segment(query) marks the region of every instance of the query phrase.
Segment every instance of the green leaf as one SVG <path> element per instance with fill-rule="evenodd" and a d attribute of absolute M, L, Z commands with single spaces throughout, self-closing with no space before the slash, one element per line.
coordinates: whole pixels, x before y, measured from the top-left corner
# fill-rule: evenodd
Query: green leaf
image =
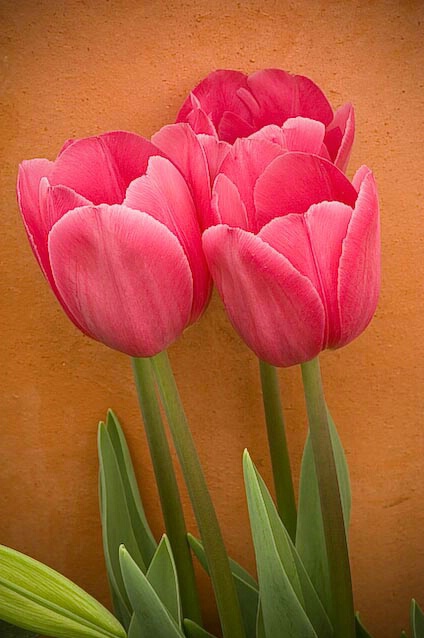
<path fill-rule="evenodd" d="M 181 606 L 176 568 L 172 554 L 172 550 L 165 534 L 158 547 L 147 572 L 147 578 L 162 602 L 179 626 L 181 625 Z"/>
<path fill-rule="evenodd" d="M 300 481 L 296 546 L 299 555 L 308 573 L 315 590 L 318 594 L 327 613 L 331 610 L 331 593 L 324 532 L 322 518 L 318 486 L 310 437 L 308 435 L 303 455 Z M 328 414 L 330 429 L 343 509 L 346 530 L 348 529 L 351 504 L 351 496 L 349 474 L 345 455 L 334 423 L 329 412 Z"/>
<path fill-rule="evenodd" d="M 366 630 L 361 621 L 358 612 L 355 616 L 355 622 L 356 638 L 372 638 L 371 634 Z"/>
<path fill-rule="evenodd" d="M 0 618 L 21 628 L 56 638 L 126 638 L 126 633 L 115 617 L 93 598 L 75 584 L 57 572 L 41 563 L 7 547 L 0 546 Z"/>
<path fill-rule="evenodd" d="M 0 634 L 1 638 L 38 638 L 37 635 L 28 630 L 17 627 L 14 625 L 9 624 L 0 620 Z"/>
<path fill-rule="evenodd" d="M 265 507 L 279 555 L 288 577 L 317 635 L 321 638 L 331 638 L 333 634 L 332 626 L 299 556 L 288 532 L 281 520 L 270 494 L 263 480 L 254 467 L 258 484 Z"/>
<path fill-rule="evenodd" d="M 270 520 L 269 514 L 263 497 L 256 470 L 246 450 L 243 459 L 244 473 L 251 527 L 258 571 L 262 610 L 266 637 L 271 638 L 282 635 L 286 638 L 318 638 L 316 633 L 303 608 L 304 601 L 295 563 L 291 554 L 286 548 L 287 544 L 283 533 L 275 533 L 274 522 Z M 280 520 L 281 529 L 284 529 Z"/>
<path fill-rule="evenodd" d="M 256 638 L 266 638 L 262 608 L 260 602 L 259 603 L 257 612 L 256 629 Z"/>
<path fill-rule="evenodd" d="M 256 620 L 259 596 L 257 583 L 251 575 L 234 560 L 230 559 L 230 567 L 234 580 L 241 609 L 243 622 L 246 634 L 246 638 L 256 638 Z M 193 552 L 207 573 L 209 574 L 209 570 L 205 552 L 202 543 L 192 535 L 188 534 L 188 540 Z"/>
<path fill-rule="evenodd" d="M 217 638 L 211 634 L 201 627 L 196 623 L 189 619 L 184 619 L 183 623 L 185 634 L 188 638 Z"/>
<path fill-rule="evenodd" d="M 131 608 L 122 577 L 119 560 L 119 548 L 121 544 L 126 544 L 140 568 L 144 571 L 146 570 L 131 524 L 131 519 L 125 497 L 125 493 L 117 459 L 109 434 L 104 423 L 99 423 L 98 447 L 100 466 L 99 476 L 100 480 L 100 495 L 103 542 L 104 552 L 108 575 L 112 590 L 115 604 L 115 613 L 119 616 L 125 627 L 129 625 L 132 613 Z"/>
<path fill-rule="evenodd" d="M 135 561 L 131 557 L 124 546 L 121 546 L 119 555 L 123 578 L 129 599 L 134 610 L 135 618 L 138 625 L 139 632 L 136 638 L 182 638 L 184 635 L 150 583 Z"/>
<path fill-rule="evenodd" d="M 421 609 L 414 599 L 411 602 L 410 615 L 410 619 L 413 636 L 413 638 L 424 638 L 424 615 Z"/>
<path fill-rule="evenodd" d="M 108 410 L 106 422 L 106 429 L 109 435 L 116 457 L 124 490 L 124 494 L 128 509 L 135 538 L 136 538 L 143 561 L 146 566 L 149 565 L 157 548 L 157 544 L 148 523 L 142 503 L 137 482 L 131 457 L 124 433 L 116 416 L 112 410 Z"/>

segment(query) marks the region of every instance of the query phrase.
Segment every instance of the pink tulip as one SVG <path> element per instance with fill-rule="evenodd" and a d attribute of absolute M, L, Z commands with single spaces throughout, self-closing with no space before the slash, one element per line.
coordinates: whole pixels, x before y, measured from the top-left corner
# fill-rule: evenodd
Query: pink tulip
<path fill-rule="evenodd" d="M 187 124 L 170 127 L 177 136 L 188 130 L 179 154 L 197 158 L 197 167 L 187 159 L 185 167 L 186 179 L 164 151 L 141 136 L 119 131 L 66 143 L 54 163 L 42 158 L 25 161 L 20 165 L 17 189 L 19 204 L 31 246 L 42 270 L 56 296 L 73 323 L 87 335 L 113 348 L 134 356 L 152 356 L 166 348 L 192 323 L 201 315 L 210 297 L 211 282 L 202 250 L 198 219 L 202 202 L 198 193 L 210 191 L 210 178 L 206 155 L 201 163 L 197 154 L 205 152 Z"/>
<path fill-rule="evenodd" d="M 354 112 L 351 104 L 345 104 L 334 113 L 327 99 L 319 87 L 306 77 L 298 75 L 293 75 L 278 69 L 264 69 L 248 76 L 238 71 L 224 70 L 215 71 L 202 80 L 193 90 L 184 103 L 177 116 L 177 122 L 189 122 L 195 132 L 218 136 L 222 140 L 232 143 L 238 138 L 248 137 L 265 126 L 272 125 L 282 126 L 287 119 L 299 116 L 321 122 L 325 127 L 325 146 L 329 159 L 344 172 L 348 163 L 354 136 Z"/>
<path fill-rule="evenodd" d="M 323 349 L 343 347 L 360 334 L 371 320 L 377 304 L 380 285 L 380 259 L 379 212 L 376 185 L 371 171 L 365 167 L 359 169 L 352 183 L 329 161 L 319 156 L 301 152 L 286 152 L 271 159 L 272 149 L 264 140 L 238 140 L 240 164 L 229 153 L 213 186 L 213 212 L 216 224 L 203 233 L 203 247 L 211 273 L 234 327 L 257 356 L 273 365 L 286 367 L 312 359 Z"/>

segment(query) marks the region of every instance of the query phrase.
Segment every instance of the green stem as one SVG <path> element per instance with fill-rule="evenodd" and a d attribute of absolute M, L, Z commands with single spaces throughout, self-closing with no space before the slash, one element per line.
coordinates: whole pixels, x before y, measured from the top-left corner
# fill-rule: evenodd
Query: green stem
<path fill-rule="evenodd" d="M 347 540 L 343 516 L 339 486 L 328 421 L 326 404 L 323 392 L 319 361 L 316 357 L 315 359 L 301 365 L 308 417 L 310 434 L 318 483 L 322 516 L 325 538 L 330 579 L 332 609 L 331 618 L 334 630 L 334 638 L 355 638 L 355 623 L 352 587 Z"/>
<path fill-rule="evenodd" d="M 280 517 L 294 543 L 295 542 L 297 518 L 295 496 L 293 484 L 283 415 L 277 371 L 275 367 L 261 360 L 259 362 L 265 416 L 276 498 L 277 506 Z"/>
<path fill-rule="evenodd" d="M 178 487 L 169 446 L 166 436 L 155 388 L 155 381 L 151 361 L 143 358 L 132 358 L 132 364 L 139 402 L 143 417 L 144 425 L 162 508 L 166 532 L 170 542 L 177 570 L 183 616 L 193 620 L 201 624 L 201 613 L 191 553 L 187 539 L 187 531 Z"/>
<path fill-rule="evenodd" d="M 215 510 L 211 499 L 193 440 L 166 352 L 163 352 L 152 358 L 153 366 L 169 425 L 180 462 L 207 557 L 208 565 L 214 590 L 224 638 L 245 638 L 239 604 L 232 574 Z"/>

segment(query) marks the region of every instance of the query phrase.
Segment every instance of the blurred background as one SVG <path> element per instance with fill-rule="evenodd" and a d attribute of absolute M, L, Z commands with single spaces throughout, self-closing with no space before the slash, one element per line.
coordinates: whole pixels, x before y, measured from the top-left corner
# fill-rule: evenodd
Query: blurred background
<path fill-rule="evenodd" d="M 382 297 L 376 316 L 366 333 L 343 351 L 323 353 L 322 362 L 327 399 L 343 440 L 351 472 L 353 503 L 350 543 L 356 606 L 375 638 L 395 638 L 407 624 L 409 602 L 412 595 L 424 606 L 424 418 L 423 182 L 424 116 L 424 4 L 419 0 L 294 1 L 146 0 L 1 0 L 1 170 L 0 297 L 1 309 L 0 542 L 23 551 L 66 574 L 107 605 L 109 601 L 102 551 L 97 498 L 96 430 L 108 407 L 113 407 L 123 423 L 135 461 L 148 517 L 158 538 L 164 529 L 127 358 L 80 335 L 61 310 L 33 258 L 18 211 L 14 190 L 19 161 L 39 156 L 54 159 L 64 140 L 116 129 L 131 130 L 147 136 L 173 120 L 184 97 L 201 78 L 216 68 L 231 68 L 249 72 L 270 66 L 309 76 L 324 90 L 334 108 L 349 100 L 356 108 L 357 133 L 349 174 L 364 162 L 375 170 L 381 198 L 383 257 Z M 169 352 L 230 553 L 248 569 L 255 570 L 241 470 L 241 451 L 247 446 L 266 481 L 271 483 L 256 360 L 231 329 L 216 294 L 205 315 Z M 307 426 L 298 369 L 280 370 L 293 468 L 297 478 Z M 216 628 L 216 618 L 206 578 L 200 573 L 209 628 Z M 184 491 L 189 527 L 196 529 Z"/>

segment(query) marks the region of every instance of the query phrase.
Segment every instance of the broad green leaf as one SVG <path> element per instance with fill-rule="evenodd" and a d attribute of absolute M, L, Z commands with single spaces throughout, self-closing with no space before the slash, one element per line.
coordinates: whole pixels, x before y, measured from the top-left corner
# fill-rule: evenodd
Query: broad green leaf
<path fill-rule="evenodd" d="M 128 627 L 132 613 L 131 608 L 122 577 L 119 560 L 119 548 L 121 544 L 126 544 L 140 568 L 146 570 L 131 524 L 131 519 L 125 497 L 125 493 L 117 459 L 109 434 L 104 423 L 99 423 L 98 448 L 100 467 L 99 477 L 100 481 L 100 493 L 103 543 L 106 566 L 115 604 L 115 611 L 119 616 L 124 625 Z"/>
<path fill-rule="evenodd" d="M 280 554 L 282 550 L 283 541 L 281 535 L 275 537 L 261 491 L 256 470 L 246 450 L 243 459 L 244 473 L 251 527 L 258 571 L 261 602 L 266 638 L 274 638 L 279 635 L 288 638 L 318 638 L 306 614 L 298 597 L 301 593 L 300 586 L 292 559 L 287 561 L 287 566 L 283 565 Z M 289 571 L 295 585 L 289 580 Z"/>
<path fill-rule="evenodd" d="M 57 638 L 126 638 L 126 633 L 115 617 L 93 598 L 71 581 L 52 569 L 33 559 L 9 548 L 0 545 L 0 618 L 24 629 Z"/>
<path fill-rule="evenodd" d="M 413 638 L 424 638 L 424 615 L 421 609 L 414 599 L 411 602 L 410 615 L 410 619 Z"/>
<path fill-rule="evenodd" d="M 25 629 L 23 629 L 14 625 L 9 624 L 0 620 L 0 634 L 1 638 L 38 638 L 37 634 L 35 634 Z"/>
<path fill-rule="evenodd" d="M 128 553 L 124 546 L 121 546 L 119 554 L 123 578 L 129 599 L 131 603 L 139 629 L 138 638 L 182 638 L 184 635 L 148 580 L 148 579 Z"/>
<path fill-rule="evenodd" d="M 356 638 L 372 638 L 371 634 L 366 630 L 361 621 L 358 612 L 355 616 L 355 625 L 356 633 L 355 631 Z"/>
<path fill-rule="evenodd" d="M 284 567 L 290 564 L 290 569 L 286 569 L 288 577 L 317 635 L 321 638 L 332 638 L 333 634 L 332 626 L 299 556 L 289 534 L 281 520 L 270 494 L 263 480 L 255 468 L 256 473 L 256 477 L 263 501 L 266 508 L 267 514 L 271 527 L 273 535 L 281 561 Z"/>
<path fill-rule="evenodd" d="M 211 634 L 194 622 L 189 619 L 184 619 L 183 624 L 185 635 L 189 638 L 217 638 Z"/>
<path fill-rule="evenodd" d="M 246 638 L 255 638 L 256 634 L 256 620 L 259 596 L 257 583 L 251 575 L 234 560 L 230 559 L 230 568 L 233 576 L 242 614 L 243 622 L 246 634 Z M 209 570 L 205 552 L 202 543 L 189 533 L 187 537 L 192 550 L 204 569 L 209 575 Z"/>
<path fill-rule="evenodd" d="M 318 595 L 327 613 L 331 611 L 331 603 L 330 584 L 324 533 L 317 480 L 311 442 L 308 434 L 302 461 L 299 494 L 297 531 L 296 536 L 296 548 L 304 566 Z M 348 529 L 350 515 L 351 501 L 350 482 L 346 458 L 333 420 L 328 412 L 331 436 L 340 489 L 343 510 L 346 530 Z"/>
<path fill-rule="evenodd" d="M 170 544 L 165 534 L 158 547 L 147 572 L 147 578 L 159 597 L 164 606 L 165 606 L 179 626 L 181 625 L 181 607 L 176 567 L 174 561 Z"/>
<path fill-rule="evenodd" d="M 144 564 L 148 566 L 156 550 L 157 546 L 146 517 L 142 503 L 129 449 L 122 429 L 116 416 L 112 410 L 107 412 L 106 429 L 109 435 L 116 457 L 124 490 L 124 493 L 135 537 L 138 543 L 140 552 L 142 556 Z"/>

